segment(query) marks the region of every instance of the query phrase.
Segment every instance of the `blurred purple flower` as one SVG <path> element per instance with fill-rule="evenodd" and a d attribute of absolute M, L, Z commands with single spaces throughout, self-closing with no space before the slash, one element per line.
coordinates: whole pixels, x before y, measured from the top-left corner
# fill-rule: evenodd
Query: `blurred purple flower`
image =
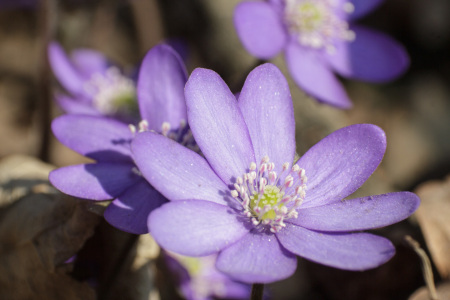
<path fill-rule="evenodd" d="M 198 258 L 183 256 L 173 253 L 165 252 L 166 261 L 170 270 L 177 274 L 177 279 L 182 295 L 188 300 L 201 300 L 224 299 L 248 299 L 250 295 L 250 286 L 246 284 L 234 281 L 231 278 L 220 272 L 215 267 L 216 255 L 214 255 Z"/>
<path fill-rule="evenodd" d="M 48 51 L 49 61 L 54 73 L 58 80 L 62 85 L 71 95 L 57 94 L 56 99 L 61 108 L 69 114 L 82 114 L 114 117 L 129 122 L 137 121 L 139 116 L 136 97 L 136 84 L 132 78 L 123 74 L 121 70 L 110 62 L 103 54 L 97 51 L 89 49 L 82 49 L 74 50 L 69 58 L 62 47 L 56 42 L 52 42 L 49 46 Z"/>
<path fill-rule="evenodd" d="M 295 146 L 295 127 L 293 107 L 287 81 L 273 64 L 263 64 L 250 73 L 237 101 L 223 80 L 212 70 L 196 69 L 186 83 L 185 92 L 189 123 L 195 139 L 204 157 L 156 133 L 148 132 L 138 134 L 132 143 L 133 157 L 144 177 L 170 201 L 151 213 L 148 224 L 156 241 L 165 249 L 187 256 L 203 256 L 218 253 L 216 268 L 235 279 L 249 283 L 269 283 L 289 277 L 296 269 L 296 255 L 325 265 L 348 270 L 363 270 L 380 266 L 394 255 L 395 249 L 388 239 L 358 231 L 385 226 L 407 218 L 415 211 L 419 204 L 419 198 L 413 193 L 402 192 L 344 200 L 363 184 L 381 162 L 386 146 L 385 134 L 378 126 L 367 124 L 353 125 L 334 132 L 313 147 L 294 164 Z"/>
<path fill-rule="evenodd" d="M 83 164 L 60 168 L 51 172 L 49 178 L 52 184 L 58 189 L 67 194 L 77 197 L 100 201 L 114 199 L 104 212 L 104 216 L 109 223 L 122 230 L 133 233 L 140 234 L 148 232 L 147 223 L 148 214 L 167 200 L 145 181 L 131 158 L 130 143 L 136 133 L 135 127 L 114 119 L 99 116 L 79 115 L 64 115 L 54 120 L 52 124 L 53 132 L 60 142 L 75 151 L 98 162 Z M 149 51 L 143 61 L 140 71 L 137 85 L 140 113 L 142 120 L 139 126 L 139 131 L 148 130 L 160 132 L 173 139 L 188 146 L 195 146 L 186 123 L 186 107 L 183 90 L 187 79 L 187 74 L 183 63 L 175 51 L 167 45 L 159 45 Z"/>
<path fill-rule="evenodd" d="M 409 58 L 402 45 L 386 35 L 352 23 L 354 21 L 366 15 L 380 4 L 383 0 L 268 0 L 267 2 L 261 1 L 244 1 L 235 8 L 234 21 L 238 35 L 244 46 L 252 55 L 262 59 L 270 59 L 284 49 L 288 68 L 295 82 L 307 93 L 319 101 L 340 108 L 350 108 L 352 104 L 343 86 L 335 76 L 335 72 L 344 77 L 371 82 L 384 82 L 392 80 L 402 74 L 409 65 Z"/>

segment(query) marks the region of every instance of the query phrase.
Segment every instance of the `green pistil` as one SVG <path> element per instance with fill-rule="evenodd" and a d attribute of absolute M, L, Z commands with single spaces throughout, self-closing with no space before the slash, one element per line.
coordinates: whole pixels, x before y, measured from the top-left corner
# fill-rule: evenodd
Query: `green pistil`
<path fill-rule="evenodd" d="M 128 114 L 133 114 L 138 112 L 138 107 L 136 95 L 135 93 L 128 93 L 126 94 L 118 95 L 118 97 L 114 98 L 112 102 L 114 106 L 115 107 L 116 107 L 118 112 L 124 112 Z"/>
<path fill-rule="evenodd" d="M 304 31 L 313 31 L 322 23 L 323 19 L 323 14 L 320 9 L 317 5 L 308 2 L 303 4 L 298 5 L 298 14 L 301 18 L 300 22 L 301 29 Z"/>
<path fill-rule="evenodd" d="M 272 207 L 278 206 L 279 210 L 285 203 L 279 203 L 283 196 L 284 196 L 284 192 L 281 192 L 279 188 L 271 185 L 266 185 L 264 191 L 263 196 L 256 192 L 250 198 L 250 208 L 254 213 L 254 209 L 257 205 L 261 210 L 267 205 L 271 205 L 272 209 L 265 213 L 262 217 L 258 218 L 262 221 L 267 219 L 274 220 L 276 216 L 276 214 Z M 259 215 L 256 212 L 255 215 Z"/>

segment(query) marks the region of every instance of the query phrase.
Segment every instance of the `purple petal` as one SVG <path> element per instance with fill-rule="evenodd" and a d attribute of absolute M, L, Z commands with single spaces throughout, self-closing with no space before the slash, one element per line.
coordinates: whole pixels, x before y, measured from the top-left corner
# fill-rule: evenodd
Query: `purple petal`
<path fill-rule="evenodd" d="M 84 76 L 85 79 L 88 80 L 95 74 L 102 74 L 106 71 L 110 64 L 105 56 L 101 53 L 97 51 L 89 49 L 77 49 L 72 52 L 70 56 L 71 56 L 71 60 L 73 64 L 76 68 L 79 73 Z"/>
<path fill-rule="evenodd" d="M 49 62 L 53 71 L 59 82 L 63 85 L 66 90 L 75 95 L 89 96 L 84 90 L 84 86 L 85 82 L 81 75 L 77 71 L 67 56 L 63 48 L 56 42 L 51 42 L 48 48 L 48 54 Z"/>
<path fill-rule="evenodd" d="M 104 214 L 105 219 L 113 226 L 123 231 L 135 234 L 144 234 L 149 232 L 147 222 L 150 212 L 159 207 L 167 201 L 162 195 L 153 188 L 144 179 L 140 179 L 137 183 L 130 187 L 110 204 L 105 211 Z"/>
<path fill-rule="evenodd" d="M 288 68 L 294 80 L 298 86 L 308 94 L 315 98 L 319 101 L 340 108 L 350 108 L 352 104 L 346 92 L 341 84 L 328 66 L 327 62 L 321 54 L 317 51 L 305 48 L 300 46 L 295 42 L 290 42 L 285 53 Z"/>
<path fill-rule="evenodd" d="M 196 200 L 184 200 L 178 201 L 170 202 L 153 211 L 150 215 L 148 224 L 152 235 L 161 247 L 179 254 L 190 256 L 204 256 L 218 252 L 225 247 L 233 243 L 247 233 L 248 231 L 242 222 L 231 208 L 208 201 Z"/>
<path fill-rule="evenodd" d="M 348 200 L 344 200 L 321 206 L 303 209 L 298 210 L 298 218 L 286 220 L 287 222 L 311 229 L 322 231 L 353 231 L 371 229 L 382 227 L 398 222 L 410 216 L 418 207 L 420 203 L 420 199 L 415 194 L 408 192 L 400 192 L 381 195 L 372 196 Z"/>
<path fill-rule="evenodd" d="M 360 271 L 374 268 L 388 261 L 395 253 L 395 249 L 391 242 L 385 238 L 366 233 L 329 233 L 312 231 L 295 225 L 287 224 L 288 225 L 276 234 L 281 244 L 288 250 L 302 257 L 315 262 L 340 269 L 349 270 Z"/>
<path fill-rule="evenodd" d="M 378 7 L 385 0 L 339 0 L 340 4 L 343 5 L 348 2 L 352 3 L 354 7 L 354 11 L 347 15 L 347 19 L 351 20 L 355 20 L 363 17 Z"/>
<path fill-rule="evenodd" d="M 254 69 L 249 75 L 246 80 L 240 95 L 238 103 L 248 128 L 254 149 L 257 163 L 267 154 L 271 162 L 275 163 L 275 169 L 279 174 L 283 163 L 293 161 L 295 153 L 295 124 L 292 100 L 290 94 L 288 83 L 278 68 L 271 64 L 265 64 Z"/>
<path fill-rule="evenodd" d="M 54 134 L 62 144 L 81 154 L 98 161 L 105 162 L 132 162 L 130 147 L 130 143 L 132 138 L 132 133 L 126 124 L 115 120 L 102 117 L 82 115 L 64 115 L 53 120 L 52 125 L 52 130 Z"/>
<path fill-rule="evenodd" d="M 79 114 L 88 115 L 101 116 L 101 113 L 92 106 L 86 99 L 80 98 L 74 98 L 61 94 L 55 95 L 55 97 L 58 104 L 66 113 L 71 114 Z"/>
<path fill-rule="evenodd" d="M 234 13 L 234 22 L 237 33 L 246 50 L 256 57 L 263 59 L 270 59 L 283 49 L 287 40 L 287 33 L 280 17 L 272 6 L 266 2 L 258 1 L 245 1 L 236 6 Z"/>
<path fill-rule="evenodd" d="M 228 187 L 220 180 L 205 160 L 201 156 L 194 152 L 166 137 L 152 132 L 145 132 L 137 135 L 132 144 L 133 156 L 137 165 L 145 178 L 159 191 L 170 200 L 175 200 L 198 199 L 212 201 L 224 205 L 228 205 L 225 196 L 225 192 L 229 191 Z"/>
<path fill-rule="evenodd" d="M 386 147 L 386 139 L 385 134 L 379 127 L 369 124 L 358 124 L 343 128 L 334 132 L 323 139 L 304 154 L 296 164 L 304 169 L 308 180 L 307 185 L 306 198 L 301 208 L 319 206 L 340 200 L 348 196 L 359 188 L 377 168 L 383 157 Z"/>
<path fill-rule="evenodd" d="M 245 173 L 251 162 L 255 161 L 253 149 L 246 124 L 238 106 L 236 99 L 226 84 L 217 73 L 206 69 L 196 69 L 190 77 L 186 85 L 185 92 L 188 111 L 188 118 L 190 126 L 196 141 L 207 160 L 211 166 L 218 175 L 225 183 L 229 183 L 239 176 L 241 176 Z"/>
<path fill-rule="evenodd" d="M 49 174 L 49 180 L 57 189 L 72 196 L 82 198 L 94 200 L 106 200 L 114 198 L 118 196 L 126 189 L 136 182 L 140 178 L 132 172 L 133 165 L 126 163 L 96 163 L 92 164 L 86 164 L 76 165 L 60 168 L 53 171 Z"/>
<path fill-rule="evenodd" d="M 189 54 L 189 46 L 186 40 L 181 38 L 169 38 L 164 41 L 164 43 L 165 43 L 171 47 L 179 56 L 184 63 L 188 60 Z"/>
<path fill-rule="evenodd" d="M 184 89 L 187 79 L 187 75 L 184 64 L 178 54 L 169 45 L 157 45 L 148 52 L 143 61 L 140 69 L 137 90 L 142 120 L 143 119 L 147 120 L 150 129 L 160 132 L 163 122 L 169 122 L 172 128 L 178 128 L 181 121 L 187 121 L 184 93 Z"/>
<path fill-rule="evenodd" d="M 297 260 L 295 256 L 284 249 L 273 234 L 253 233 L 249 233 L 232 245 L 222 251 L 217 258 L 216 266 L 218 270 L 228 275 L 237 280 L 248 283 L 269 283 L 290 277 L 295 272 L 297 265 Z"/>
<path fill-rule="evenodd" d="M 361 27 L 353 27 L 352 30 L 356 33 L 356 37 L 354 41 L 350 42 L 340 40 L 335 42 L 336 50 L 334 53 L 325 55 L 334 70 L 343 76 L 356 79 L 372 82 L 384 82 L 392 80 L 401 75 L 405 72 L 409 65 L 409 58 L 407 53 L 403 46 L 387 35 Z"/>

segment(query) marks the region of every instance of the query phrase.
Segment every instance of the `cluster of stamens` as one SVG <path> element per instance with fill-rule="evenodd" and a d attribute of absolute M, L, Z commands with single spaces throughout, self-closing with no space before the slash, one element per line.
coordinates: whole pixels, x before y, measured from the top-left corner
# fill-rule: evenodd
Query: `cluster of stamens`
<path fill-rule="evenodd" d="M 317 49 L 325 48 L 330 53 L 335 52 L 334 39 L 340 39 L 350 41 L 355 40 L 355 33 L 349 29 L 349 25 L 346 21 L 339 17 L 338 10 L 342 10 L 345 13 L 350 13 L 354 11 L 354 7 L 352 3 L 346 1 L 341 8 L 338 0 L 285 0 L 285 17 L 287 25 L 290 31 L 298 37 L 298 41 L 301 45 Z"/>
<path fill-rule="evenodd" d="M 243 177 L 238 177 L 234 185 L 235 189 L 231 191 L 231 195 L 242 204 L 244 214 L 251 219 L 252 223 L 256 226 L 260 224 L 269 226 L 272 233 L 277 232 L 286 226 L 284 220 L 298 217 L 297 209 L 302 203 L 305 197 L 307 178 L 305 174 L 305 170 L 294 164 L 291 168 L 289 163 L 283 164 L 281 173 L 278 175 L 274 170 L 276 165 L 270 162 L 267 155 L 261 161 L 258 171 L 256 163 L 252 162 L 249 168 L 249 172 L 244 174 Z"/>
<path fill-rule="evenodd" d="M 131 114 L 137 108 L 136 97 L 136 90 L 135 83 L 130 79 L 121 74 L 120 70 L 116 67 L 109 67 L 104 74 L 99 73 L 95 73 L 85 85 L 85 90 L 92 96 L 94 105 L 101 113 L 108 115 L 114 115 L 120 112 Z"/>
<path fill-rule="evenodd" d="M 169 122 L 163 122 L 160 131 L 161 134 L 169 138 L 190 149 L 198 153 L 201 151 L 195 141 L 191 131 L 187 125 L 187 123 L 185 120 L 181 120 L 178 128 L 172 129 Z M 150 131 L 148 122 L 145 119 L 139 122 L 137 129 L 134 125 L 130 124 L 129 127 L 133 135 L 137 132 L 141 132 Z"/>

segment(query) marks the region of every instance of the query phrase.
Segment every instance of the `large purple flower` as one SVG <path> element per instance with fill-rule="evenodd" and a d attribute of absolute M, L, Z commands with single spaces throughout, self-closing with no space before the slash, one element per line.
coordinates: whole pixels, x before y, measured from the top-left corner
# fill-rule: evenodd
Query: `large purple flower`
<path fill-rule="evenodd" d="M 334 132 L 316 145 L 295 162 L 295 129 L 293 107 L 287 82 L 279 70 L 271 64 L 263 64 L 250 73 L 237 101 L 223 80 L 213 71 L 202 69 L 194 70 L 186 85 L 185 92 L 189 122 L 193 135 L 205 158 L 157 133 L 147 132 L 139 134 L 132 143 L 133 156 L 143 175 L 152 185 L 171 201 L 152 212 L 148 220 L 152 235 L 163 248 L 186 256 L 202 256 L 218 253 L 216 268 L 236 279 L 249 283 L 266 283 L 287 278 L 296 270 L 296 255 L 319 263 L 347 270 L 363 270 L 376 267 L 390 259 L 395 251 L 393 245 L 384 238 L 359 231 L 388 225 L 406 218 L 414 212 L 419 203 L 418 196 L 408 192 L 402 192 L 344 200 L 366 181 L 381 162 L 386 146 L 385 134 L 379 127 L 367 124 L 353 125 Z"/>
<path fill-rule="evenodd" d="M 94 200 L 100 200 L 114 199 L 104 213 L 106 220 L 114 226 L 122 230 L 139 234 L 148 232 L 147 225 L 147 218 L 150 211 L 159 206 L 167 200 L 146 182 L 135 165 L 131 156 L 130 143 L 136 133 L 135 128 L 117 120 L 98 116 L 80 115 L 64 115 L 54 120 L 52 124 L 53 132 L 60 142 L 79 153 L 98 162 L 76 165 L 60 168 L 50 173 L 49 179 L 56 188 L 69 195 Z M 186 123 L 187 118 L 185 101 L 183 92 L 187 77 L 184 65 L 178 55 L 168 45 L 159 45 L 150 50 L 144 59 L 139 75 L 137 89 L 141 118 L 146 121 L 140 122 L 140 130 L 151 130 L 162 133 L 181 143 L 189 146 L 192 138 Z"/>
<path fill-rule="evenodd" d="M 71 95 L 57 94 L 56 97 L 57 102 L 64 111 L 71 114 L 82 114 L 115 117 L 129 122 L 136 121 L 139 116 L 136 97 L 136 84 L 132 78 L 125 76 L 119 68 L 113 64 L 101 53 L 97 51 L 89 49 L 78 49 L 73 51 L 69 58 L 62 47 L 56 42 L 52 42 L 49 46 L 48 51 L 49 61 L 54 73 L 58 80 L 62 85 Z"/>
<path fill-rule="evenodd" d="M 341 108 L 349 108 L 352 104 L 343 86 L 335 76 L 335 72 L 344 77 L 371 82 L 384 82 L 394 79 L 403 73 L 409 65 L 409 58 L 403 47 L 387 35 L 353 24 L 354 21 L 364 16 L 378 6 L 383 0 L 270 0 L 266 1 L 245 1 L 239 4 L 235 10 L 234 21 L 237 32 L 244 46 L 252 55 L 264 59 L 269 59 L 284 49 L 288 68 L 295 82 L 306 92 L 319 101 Z"/>

